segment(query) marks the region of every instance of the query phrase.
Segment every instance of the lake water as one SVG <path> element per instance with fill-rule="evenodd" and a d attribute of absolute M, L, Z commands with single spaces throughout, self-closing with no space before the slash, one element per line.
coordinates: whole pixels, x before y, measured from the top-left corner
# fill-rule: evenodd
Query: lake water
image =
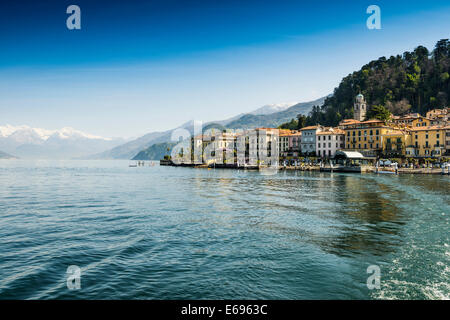
<path fill-rule="evenodd" d="M 281 172 L 275 175 L 233 170 L 213 170 L 151 166 L 128 168 L 128 161 L 0 161 L 0 298 L 37 299 L 293 299 L 450 299 L 450 176 L 371 175 L 294 172 Z M 69 290 L 66 285 L 67 269 L 71 264 L 81 267 L 81 289 Z M 367 267 L 377 265 L 381 269 L 380 289 L 369 290 L 367 286 Z"/>

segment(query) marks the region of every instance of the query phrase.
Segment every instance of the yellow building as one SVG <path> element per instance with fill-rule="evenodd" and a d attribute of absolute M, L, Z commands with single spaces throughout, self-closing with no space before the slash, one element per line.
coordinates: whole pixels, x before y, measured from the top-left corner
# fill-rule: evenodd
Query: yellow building
<path fill-rule="evenodd" d="M 446 131 L 445 146 L 446 144 L 446 156 L 450 156 L 450 125 L 446 125 L 446 127 L 444 128 Z"/>
<path fill-rule="evenodd" d="M 411 143 L 408 147 L 407 145 L 406 154 L 407 157 L 440 157 L 445 154 L 445 148 L 446 130 L 444 126 L 423 126 L 418 127 L 413 127 L 411 130 Z"/>
<path fill-rule="evenodd" d="M 420 117 L 416 119 L 415 119 L 411 122 L 410 127 L 414 128 L 421 127 L 426 127 L 431 126 L 431 120 L 424 117 Z"/>
<path fill-rule="evenodd" d="M 388 157 L 401 157 L 406 156 L 407 151 L 407 147 L 412 144 L 412 136 L 408 129 L 403 130 L 391 129 L 385 132 L 382 137 L 382 152 L 383 156 Z"/>
<path fill-rule="evenodd" d="M 360 152 L 366 156 L 375 156 L 383 151 L 383 136 L 388 132 L 393 130 L 393 128 L 387 125 L 384 121 L 376 120 L 371 120 L 362 122 L 355 120 L 345 120 L 340 123 L 340 127 L 345 131 L 345 150 L 351 150 Z"/>

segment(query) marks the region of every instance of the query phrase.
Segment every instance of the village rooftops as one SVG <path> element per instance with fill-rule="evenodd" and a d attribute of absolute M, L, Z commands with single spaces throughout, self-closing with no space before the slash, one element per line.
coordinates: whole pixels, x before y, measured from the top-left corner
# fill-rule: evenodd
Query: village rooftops
<path fill-rule="evenodd" d="M 251 129 L 247 130 L 250 131 L 254 131 L 252 130 L 259 131 L 266 131 L 271 132 L 278 131 L 280 133 L 284 131 L 291 131 L 287 129 L 268 128 L 262 127 L 259 128 Z"/>
<path fill-rule="evenodd" d="M 359 121 L 352 122 L 348 121 L 347 122 L 341 121 L 340 126 L 347 130 L 350 129 L 357 129 L 372 128 L 379 127 L 377 128 L 385 127 L 389 127 L 386 123 L 385 121 L 375 119 L 371 119 L 371 120 L 361 122 Z"/>
<path fill-rule="evenodd" d="M 397 130 L 390 130 L 386 132 L 382 135 L 387 136 L 395 136 L 408 134 L 408 132 L 407 131 Z"/>
<path fill-rule="evenodd" d="M 315 125 L 317 126 L 311 126 L 305 127 L 299 130 L 302 130 L 300 131 L 312 130 L 316 130 L 322 127 L 319 125 Z"/>
<path fill-rule="evenodd" d="M 447 129 L 450 127 L 448 126 L 439 126 L 435 125 L 437 126 L 430 126 L 416 127 L 409 129 L 412 131 L 427 131 L 440 130 Z"/>
<path fill-rule="evenodd" d="M 346 119 L 342 120 L 339 124 L 340 126 L 344 126 L 353 124 L 357 124 L 361 123 L 361 121 L 353 119 Z"/>
<path fill-rule="evenodd" d="M 296 130 L 280 129 L 279 130 L 279 136 L 301 136 L 301 132 L 300 132 Z"/>
<path fill-rule="evenodd" d="M 317 133 L 317 135 L 336 135 L 340 134 L 344 135 L 345 133 L 345 131 L 341 129 L 337 128 L 326 128 L 322 131 Z"/>

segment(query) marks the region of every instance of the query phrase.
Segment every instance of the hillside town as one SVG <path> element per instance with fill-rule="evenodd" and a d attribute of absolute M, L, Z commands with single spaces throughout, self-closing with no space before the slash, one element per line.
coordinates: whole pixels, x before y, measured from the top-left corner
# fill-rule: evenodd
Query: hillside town
<path fill-rule="evenodd" d="M 211 128 L 190 139 L 190 144 L 182 144 L 172 150 L 171 158 L 167 157 L 162 163 L 178 165 L 249 168 L 265 166 L 297 167 L 303 164 L 318 165 L 324 170 L 328 165 L 335 168 L 340 163 L 346 167 L 379 166 L 380 160 L 411 168 L 425 167 L 447 162 L 450 157 L 450 139 L 449 108 L 431 110 L 424 116 L 417 113 L 412 113 L 401 116 L 392 115 L 389 120 L 366 119 L 367 104 L 363 95 L 359 94 L 355 97 L 354 108 L 354 118 L 341 121 L 337 127 L 325 127 L 319 124 L 295 130 L 268 128 L 258 128 L 251 130 L 230 131 L 219 128 Z M 339 159 L 345 159 L 339 163 Z"/>

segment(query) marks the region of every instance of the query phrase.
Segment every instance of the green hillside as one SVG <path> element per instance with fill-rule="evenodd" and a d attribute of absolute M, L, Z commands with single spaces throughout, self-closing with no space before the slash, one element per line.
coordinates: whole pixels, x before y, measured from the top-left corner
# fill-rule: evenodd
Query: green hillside
<path fill-rule="evenodd" d="M 154 144 L 148 148 L 139 152 L 132 160 L 158 160 L 162 159 L 165 155 L 170 155 L 170 152 L 172 148 L 177 144 L 175 143 L 157 143 L 159 144 Z"/>
<path fill-rule="evenodd" d="M 378 106 L 383 106 L 396 115 L 408 112 L 417 112 L 423 114 L 432 109 L 444 107 L 448 105 L 450 97 L 450 43 L 448 39 L 444 39 L 437 42 L 433 52 L 422 46 L 418 46 L 413 52 L 406 52 L 402 55 L 392 56 L 390 58 L 382 57 L 365 65 L 358 71 L 354 72 L 343 79 L 331 97 L 327 98 L 323 106 L 314 106 L 306 120 L 306 125 L 313 125 L 318 123 L 328 126 L 336 126 L 341 120 L 353 117 L 353 105 L 355 97 L 358 93 L 362 93 L 365 97 L 369 107 Z"/>

